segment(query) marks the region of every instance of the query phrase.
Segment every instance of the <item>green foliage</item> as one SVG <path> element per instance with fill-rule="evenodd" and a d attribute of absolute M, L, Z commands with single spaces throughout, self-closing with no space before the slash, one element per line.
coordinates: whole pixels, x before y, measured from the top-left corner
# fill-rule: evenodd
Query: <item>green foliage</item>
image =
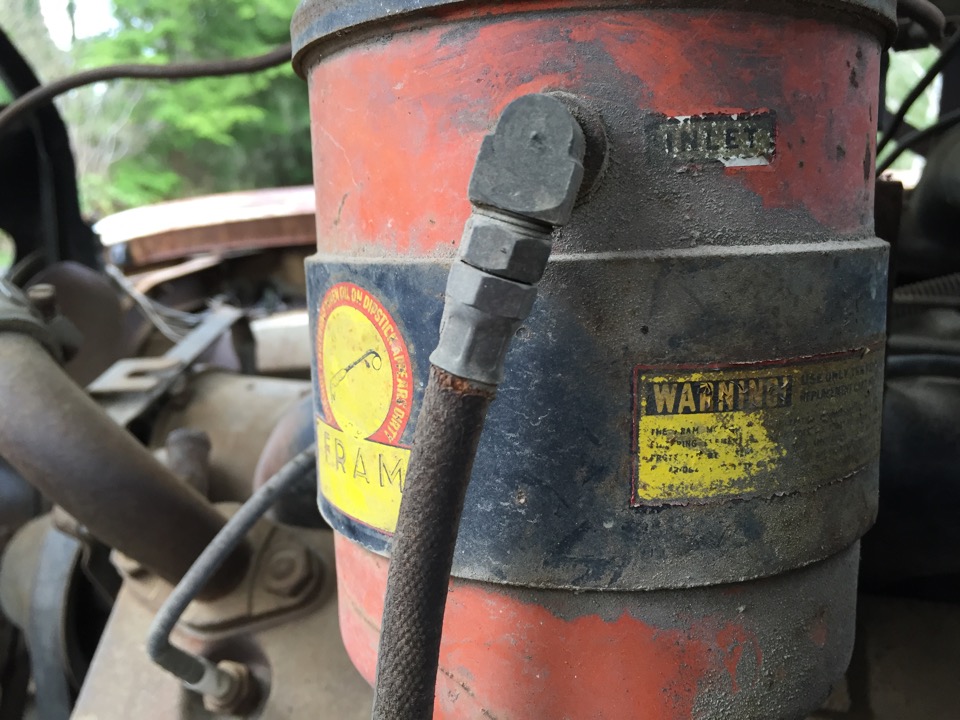
<path fill-rule="evenodd" d="M 886 93 L 887 108 L 891 113 L 896 112 L 903 100 L 911 91 L 940 53 L 937 49 L 930 48 L 920 50 L 892 53 L 889 71 L 887 76 Z M 934 89 L 931 85 L 920 97 L 907 113 L 905 121 L 917 129 L 927 127 L 936 119 L 939 105 Z M 912 167 L 916 160 L 916 155 L 908 150 L 893 163 L 893 169 L 907 169 Z"/>
<path fill-rule="evenodd" d="M 0 276 L 6 273 L 14 264 L 16 257 L 16 246 L 12 238 L 2 230 L 0 230 Z"/>
<path fill-rule="evenodd" d="M 104 171 L 81 179 L 86 207 L 98 214 L 127 207 L 181 196 L 311 182 L 307 88 L 287 65 L 263 73 L 175 82 L 158 81 L 142 82 L 141 94 L 120 132 L 134 134 L 139 149 L 111 162 Z M 76 42 L 72 52 L 80 68 L 127 62 L 167 63 L 244 57 L 259 54 L 287 41 L 296 0 L 114 0 L 114 14 L 119 26 L 106 35 Z M 110 123 L 110 118 L 68 118 L 68 122 Z"/>

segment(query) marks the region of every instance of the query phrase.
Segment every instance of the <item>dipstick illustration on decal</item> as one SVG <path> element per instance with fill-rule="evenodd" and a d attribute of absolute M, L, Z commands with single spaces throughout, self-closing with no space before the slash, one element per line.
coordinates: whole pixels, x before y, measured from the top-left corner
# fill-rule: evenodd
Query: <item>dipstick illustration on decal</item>
<path fill-rule="evenodd" d="M 362 363 L 368 368 L 371 368 L 376 371 L 380 370 L 382 366 L 382 356 L 376 351 L 371 349 L 366 351 L 363 355 L 336 373 L 331 381 L 331 390 L 335 390 L 346 378 L 347 374 L 356 367 Z"/>

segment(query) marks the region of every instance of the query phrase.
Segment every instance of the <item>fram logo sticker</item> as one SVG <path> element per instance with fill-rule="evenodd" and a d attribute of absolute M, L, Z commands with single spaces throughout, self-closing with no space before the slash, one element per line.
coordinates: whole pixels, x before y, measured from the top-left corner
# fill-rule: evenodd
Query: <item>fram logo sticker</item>
<path fill-rule="evenodd" d="M 399 443 L 411 416 L 413 395 L 411 362 L 408 349 L 397 324 L 382 303 L 370 291 L 351 283 L 341 283 L 329 288 L 322 301 L 317 314 L 317 358 L 318 380 L 323 417 L 317 417 L 318 462 L 320 491 L 329 502 L 346 514 L 376 529 L 391 533 L 395 528 L 410 451 Z"/>

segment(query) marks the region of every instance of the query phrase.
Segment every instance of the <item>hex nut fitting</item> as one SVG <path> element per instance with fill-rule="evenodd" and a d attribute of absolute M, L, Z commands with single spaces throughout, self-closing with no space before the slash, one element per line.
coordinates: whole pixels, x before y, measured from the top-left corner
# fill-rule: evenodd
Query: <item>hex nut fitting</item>
<path fill-rule="evenodd" d="M 276 551 L 267 559 L 264 581 L 264 586 L 267 591 L 277 596 L 290 598 L 295 597 L 308 589 L 317 576 L 319 565 L 315 563 L 311 554 L 304 546 L 291 546 Z"/>
<path fill-rule="evenodd" d="M 233 678 L 229 693 L 221 698 L 206 693 L 203 697 L 204 708 L 211 713 L 221 715 L 244 716 L 248 715 L 256 709 L 262 698 L 262 692 L 259 683 L 246 664 L 227 660 L 217 663 L 217 667 Z"/>
<path fill-rule="evenodd" d="M 508 218 L 487 213 L 474 212 L 466 223 L 460 246 L 460 259 L 472 266 L 498 276 L 519 282 L 533 284 L 540 280 L 545 270 L 552 248 L 550 232 L 532 224 L 513 221 Z"/>
<path fill-rule="evenodd" d="M 536 287 L 495 276 L 476 268 L 458 261 L 451 268 L 447 284 L 446 299 L 461 303 L 482 313 L 501 318 L 522 320 L 528 316 L 536 297 Z"/>
<path fill-rule="evenodd" d="M 536 287 L 495 276 L 461 262 L 456 262 L 449 275 L 439 344 L 429 358 L 432 364 L 454 375 L 494 387 L 502 381 L 505 357 L 511 340 L 520 324 L 528 316 L 536 297 Z"/>
<path fill-rule="evenodd" d="M 536 284 L 544 273 L 551 249 L 551 229 L 568 223 L 583 179 L 586 142 L 582 128 L 565 104 L 555 96 L 532 94 L 516 99 L 505 108 L 493 132 L 483 139 L 467 192 L 475 211 L 465 226 L 459 256 L 449 272 L 439 343 L 429 360 L 435 366 L 455 376 L 494 387 L 503 380 L 504 364 L 510 341 L 531 310 L 536 297 Z"/>

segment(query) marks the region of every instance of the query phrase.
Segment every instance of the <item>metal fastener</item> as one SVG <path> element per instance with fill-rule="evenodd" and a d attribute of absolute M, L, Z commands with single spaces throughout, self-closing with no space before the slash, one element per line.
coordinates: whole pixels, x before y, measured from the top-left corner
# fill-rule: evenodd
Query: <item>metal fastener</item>
<path fill-rule="evenodd" d="M 529 223 L 517 218 L 475 211 L 466 224 L 460 246 L 459 257 L 463 262 L 497 276 L 524 283 L 533 284 L 540 280 L 546 267 L 552 247 L 550 231 L 535 223 Z"/>
<path fill-rule="evenodd" d="M 27 298 L 45 321 L 50 321 L 57 315 L 58 309 L 56 288 L 51 284 L 43 283 L 39 283 L 26 289 Z"/>
<path fill-rule="evenodd" d="M 233 681 L 229 687 L 229 692 L 221 698 L 211 694 L 204 694 L 203 699 L 204 708 L 211 713 L 221 715 L 246 716 L 253 712 L 261 702 L 262 695 L 260 686 L 247 665 L 232 661 L 220 661 L 216 666 L 232 677 Z"/>
<path fill-rule="evenodd" d="M 289 547 L 278 550 L 267 559 L 264 585 L 267 591 L 273 594 L 284 597 L 293 597 L 300 594 L 310 585 L 315 576 L 316 565 L 311 555 L 307 549 L 302 547 Z"/>

